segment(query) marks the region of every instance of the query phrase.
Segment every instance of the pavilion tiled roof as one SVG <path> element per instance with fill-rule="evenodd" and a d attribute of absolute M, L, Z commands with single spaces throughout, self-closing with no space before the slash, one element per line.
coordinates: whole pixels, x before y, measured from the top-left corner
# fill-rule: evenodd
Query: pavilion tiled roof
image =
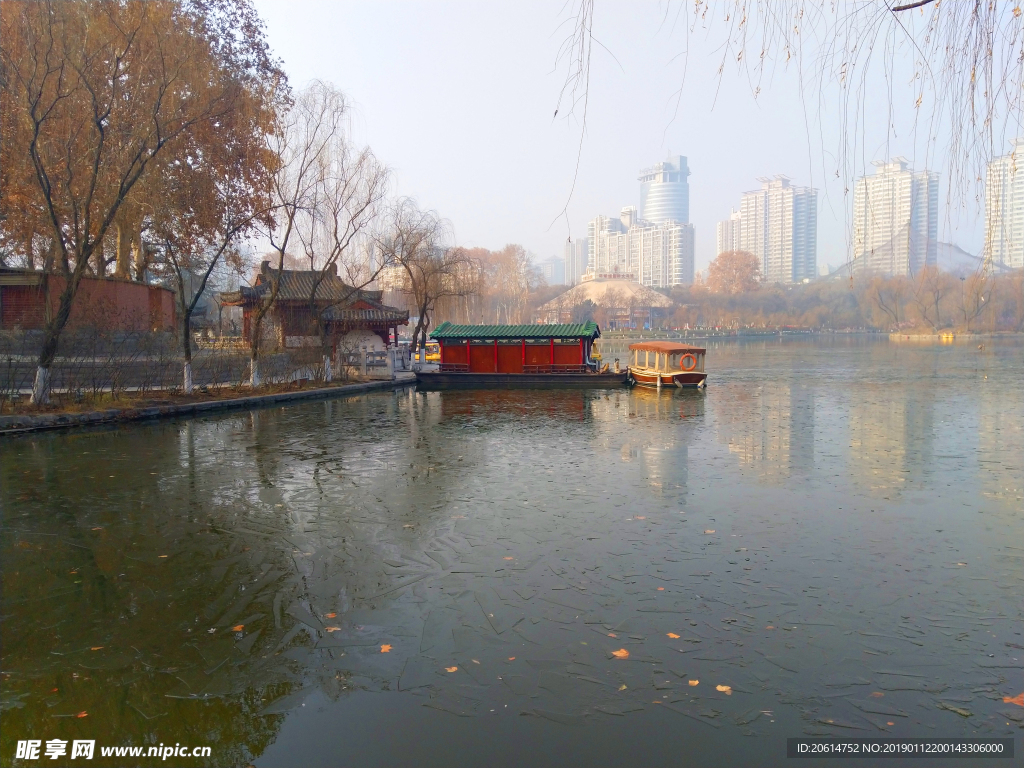
<path fill-rule="evenodd" d="M 591 321 L 583 323 L 551 324 L 487 325 L 455 324 L 446 321 L 437 327 L 431 334 L 434 339 L 539 339 L 596 338 L 601 335 L 598 325 Z"/>
<path fill-rule="evenodd" d="M 316 301 L 321 307 L 327 305 L 324 315 L 327 320 L 342 321 L 387 321 L 408 322 L 409 311 L 389 306 L 381 302 L 383 291 L 374 291 L 352 288 L 331 271 L 321 278 L 319 271 L 283 270 L 280 275 L 280 285 L 276 299 L 277 303 L 293 301 L 307 302 L 315 284 L 320 279 L 316 289 Z M 253 286 L 242 286 L 238 291 L 221 293 L 221 301 L 226 305 L 254 305 L 271 290 L 271 280 L 275 271 L 265 260 Z M 362 308 L 351 308 L 355 302 L 361 302 L 370 306 Z"/>

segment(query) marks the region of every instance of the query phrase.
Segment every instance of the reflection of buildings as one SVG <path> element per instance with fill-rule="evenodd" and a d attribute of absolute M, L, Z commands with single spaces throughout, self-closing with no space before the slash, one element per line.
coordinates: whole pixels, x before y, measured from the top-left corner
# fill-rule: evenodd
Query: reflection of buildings
<path fill-rule="evenodd" d="M 978 424 L 977 439 L 978 479 L 984 496 L 998 500 L 1016 510 L 1020 510 L 1024 499 L 1024 414 L 1024 395 L 1019 387 L 992 389 L 986 387 L 977 389 Z"/>
<path fill-rule="evenodd" d="M 719 417 L 719 439 L 726 443 L 731 453 L 737 456 L 741 464 L 751 468 L 764 482 L 775 483 L 794 475 L 802 475 L 810 472 L 814 465 L 814 398 L 803 388 L 769 381 L 756 392 L 748 393 L 736 402 L 737 407 L 728 411 Z"/>
<path fill-rule="evenodd" d="M 621 474 L 629 487 L 649 487 L 660 493 L 685 489 L 688 478 L 688 439 L 692 429 L 703 423 L 705 394 L 697 391 L 664 393 L 637 388 L 631 390 L 611 391 L 590 401 L 590 411 L 595 430 L 595 441 L 608 450 L 617 453 L 619 462 L 632 468 L 623 468 Z"/>

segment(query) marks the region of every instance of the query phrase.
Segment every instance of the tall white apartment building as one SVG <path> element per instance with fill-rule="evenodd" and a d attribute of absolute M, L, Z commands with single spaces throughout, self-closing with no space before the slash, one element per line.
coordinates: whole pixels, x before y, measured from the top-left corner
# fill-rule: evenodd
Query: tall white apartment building
<path fill-rule="evenodd" d="M 619 220 L 600 215 L 589 223 L 588 240 L 590 251 L 590 263 L 588 274 L 601 276 L 616 274 L 653 288 L 692 284 L 694 277 L 695 231 L 692 224 L 669 221 L 659 225 L 639 218 L 635 207 L 623 208 Z"/>
<path fill-rule="evenodd" d="M 641 193 L 640 218 L 658 225 L 670 222 L 689 223 L 689 191 L 688 178 L 690 174 L 686 156 L 676 156 L 653 166 L 642 170 L 638 178 L 641 183 Z"/>
<path fill-rule="evenodd" d="M 564 274 L 565 284 L 571 286 L 578 284 L 586 271 L 589 258 L 588 238 L 584 237 L 576 240 L 568 240 L 565 245 L 564 252 Z"/>
<path fill-rule="evenodd" d="M 717 223 L 716 243 L 717 247 L 716 254 L 732 251 L 742 250 L 740 243 L 740 212 L 731 210 L 730 213 L 730 219 Z"/>
<path fill-rule="evenodd" d="M 875 161 L 875 175 L 860 177 L 855 183 L 852 248 L 852 268 L 858 272 L 870 272 L 894 275 L 912 275 L 925 266 L 935 265 L 937 261 L 938 175 L 929 171 L 913 172 L 904 157 L 894 157 L 889 162 Z"/>
<path fill-rule="evenodd" d="M 1024 137 L 1012 140 L 1013 148 L 1009 154 L 996 158 L 988 164 L 985 197 L 985 246 L 984 255 L 986 263 L 1012 269 L 1024 269 Z"/>
<path fill-rule="evenodd" d="M 762 280 L 767 283 L 795 283 L 815 278 L 817 274 L 817 190 L 809 187 L 793 186 L 788 178 L 778 174 L 773 179 L 761 178 L 762 189 L 743 193 L 739 211 L 732 212 L 729 220 L 718 223 L 718 243 L 719 253 L 731 250 L 742 250 L 755 254 L 761 266 Z"/>
<path fill-rule="evenodd" d="M 694 279 L 695 229 L 689 221 L 689 170 L 686 156 L 676 156 L 640 172 L 638 179 L 641 183 L 641 209 L 631 206 L 622 208 L 618 219 L 605 216 L 597 216 L 588 224 L 588 276 L 617 274 L 647 286 L 658 288 L 692 284 Z"/>

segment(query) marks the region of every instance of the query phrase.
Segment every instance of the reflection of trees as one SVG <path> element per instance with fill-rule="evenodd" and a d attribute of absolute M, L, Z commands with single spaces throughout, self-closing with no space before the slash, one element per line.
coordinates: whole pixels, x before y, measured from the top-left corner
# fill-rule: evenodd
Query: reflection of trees
<path fill-rule="evenodd" d="M 2 541 L 4 580 L 2 636 L 5 698 L 20 697 L 21 707 L 5 711 L 1 749 L 7 754 L 16 739 L 39 733 L 46 738 L 98 738 L 103 744 L 141 743 L 147 734 L 152 743 L 209 744 L 216 764 L 242 763 L 263 751 L 277 729 L 275 719 L 253 717 L 262 700 L 279 692 L 272 685 L 288 685 L 286 670 L 265 669 L 256 674 L 272 641 L 266 614 L 250 623 L 262 632 L 247 654 L 237 648 L 228 620 L 239 620 L 259 610 L 262 594 L 236 617 L 227 614 L 242 586 L 260 576 L 262 563 L 281 566 L 279 553 L 245 546 L 219 532 L 236 512 L 203 494 L 202 479 L 187 466 L 194 443 L 186 440 L 179 455 L 170 432 L 138 428 L 124 434 L 98 433 L 22 441 L 0 454 L 3 508 L 21 513 L 17 530 L 5 525 Z M 85 711 L 88 718 L 52 718 Z"/>

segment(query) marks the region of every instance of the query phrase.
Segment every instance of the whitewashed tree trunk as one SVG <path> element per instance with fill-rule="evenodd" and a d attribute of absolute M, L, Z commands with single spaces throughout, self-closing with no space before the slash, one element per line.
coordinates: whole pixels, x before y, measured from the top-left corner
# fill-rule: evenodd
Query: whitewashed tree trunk
<path fill-rule="evenodd" d="M 251 360 L 251 364 L 250 379 L 251 387 L 255 388 L 261 386 L 261 380 L 259 368 L 259 361 L 254 359 L 255 360 Z"/>
<path fill-rule="evenodd" d="M 323 356 L 324 372 L 324 377 L 325 383 L 330 383 L 333 378 L 333 367 L 331 358 L 328 354 Z"/>
<path fill-rule="evenodd" d="M 49 402 L 50 386 L 50 369 L 39 366 L 37 368 L 32 391 L 31 402 L 34 404 L 45 404 Z"/>
<path fill-rule="evenodd" d="M 192 394 L 193 388 L 192 367 L 191 362 L 187 362 L 184 364 L 183 379 L 183 388 L 185 394 Z"/>

